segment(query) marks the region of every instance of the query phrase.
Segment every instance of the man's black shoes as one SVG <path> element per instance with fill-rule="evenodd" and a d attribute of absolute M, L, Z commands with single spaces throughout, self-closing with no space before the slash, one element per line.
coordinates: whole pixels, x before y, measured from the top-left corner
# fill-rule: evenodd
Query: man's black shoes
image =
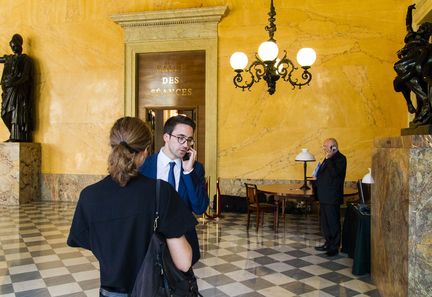
<path fill-rule="evenodd" d="M 320 251 L 326 252 L 325 254 L 326 256 L 331 257 L 338 255 L 339 252 L 338 249 L 330 249 L 325 243 L 324 245 L 318 246 L 315 247 L 315 250 Z"/>
<path fill-rule="evenodd" d="M 327 251 L 328 249 L 329 248 L 325 245 L 321 245 L 323 246 L 319 246 L 315 247 L 315 250 L 320 251 Z"/>
<path fill-rule="evenodd" d="M 335 250 L 327 250 L 326 254 L 325 252 L 326 256 L 331 257 L 338 255 L 338 253 L 339 253 L 337 249 L 333 249 Z"/>

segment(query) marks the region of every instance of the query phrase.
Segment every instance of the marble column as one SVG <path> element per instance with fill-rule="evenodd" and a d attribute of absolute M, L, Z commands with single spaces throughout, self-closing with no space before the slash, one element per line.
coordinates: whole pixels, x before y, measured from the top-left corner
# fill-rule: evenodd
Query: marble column
<path fill-rule="evenodd" d="M 0 143 L 0 205 L 18 205 L 30 201 L 39 199 L 40 193 L 40 184 L 41 152 L 41 145 L 37 143 Z"/>
<path fill-rule="evenodd" d="M 372 187 L 371 210 L 372 214 L 371 247 L 371 274 L 382 297 L 401 297 L 410 296 L 414 297 L 430 296 L 432 277 L 432 141 L 432 135 L 411 135 L 406 136 L 376 139 L 372 160 L 372 173 L 376 183 Z"/>

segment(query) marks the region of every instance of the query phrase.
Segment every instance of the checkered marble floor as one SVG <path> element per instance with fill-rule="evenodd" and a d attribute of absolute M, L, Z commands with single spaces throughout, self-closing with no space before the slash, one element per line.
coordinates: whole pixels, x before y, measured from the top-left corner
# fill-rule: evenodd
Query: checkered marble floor
<path fill-rule="evenodd" d="M 321 237 L 319 233 L 317 216 L 287 215 L 286 226 L 281 226 L 278 233 L 274 232 L 271 226 L 271 220 L 268 215 L 263 227 L 256 233 L 254 226 L 246 233 L 246 214 L 225 213 L 220 220 L 200 224 L 197 228 L 202 250 L 202 258 L 194 267 L 200 290 L 203 296 L 214 297 L 232 296 L 255 297 L 263 296 L 280 297 L 300 296 L 304 297 L 357 296 L 380 296 L 368 275 L 358 277 L 351 274 L 352 259 L 343 254 L 329 259 L 312 248 L 320 243 Z M 98 296 L 99 282 L 98 262 L 89 251 L 68 247 L 65 243 L 75 205 L 70 203 L 39 202 L 17 206 L 0 206 L 0 296 L 8 297 L 71 296 L 69 297 Z"/>

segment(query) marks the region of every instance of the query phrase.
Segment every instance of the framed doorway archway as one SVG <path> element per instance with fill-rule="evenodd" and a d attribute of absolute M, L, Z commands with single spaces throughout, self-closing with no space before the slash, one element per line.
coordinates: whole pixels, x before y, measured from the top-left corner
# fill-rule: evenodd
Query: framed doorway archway
<path fill-rule="evenodd" d="M 210 198 L 214 195 L 216 190 L 217 166 L 217 63 L 218 59 L 217 50 L 218 42 L 217 25 L 227 10 L 227 6 L 211 7 L 131 13 L 113 15 L 112 19 L 124 29 L 125 35 L 125 54 L 124 58 L 125 72 L 125 96 L 124 105 L 125 115 L 132 116 L 137 116 L 137 63 L 138 55 L 144 53 L 152 53 L 176 51 L 182 51 L 201 50 L 205 51 L 205 144 L 205 167 L 206 175 L 210 177 Z"/>

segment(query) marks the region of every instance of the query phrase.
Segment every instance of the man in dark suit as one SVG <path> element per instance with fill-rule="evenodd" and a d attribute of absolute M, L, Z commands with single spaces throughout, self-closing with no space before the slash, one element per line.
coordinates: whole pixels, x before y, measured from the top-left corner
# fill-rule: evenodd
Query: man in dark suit
<path fill-rule="evenodd" d="M 192 212 L 198 215 L 204 214 L 209 204 L 209 199 L 205 185 L 205 173 L 202 164 L 196 161 L 197 151 L 193 148 L 194 142 L 193 136 L 196 125 L 193 120 L 185 116 L 178 115 L 172 117 L 167 120 L 164 126 L 163 137 L 165 143 L 160 152 L 149 156 L 139 170 L 143 175 L 152 178 L 165 180 L 170 183 L 177 191 L 180 197 Z M 185 234 L 192 248 L 193 254 L 192 264 L 196 263 L 200 257 L 199 244 L 196 229 Z"/>
<path fill-rule="evenodd" d="M 346 158 L 343 154 L 339 152 L 337 140 L 333 138 L 329 138 L 324 141 L 323 146 L 325 157 L 316 174 L 316 179 L 314 185 L 315 192 L 320 203 L 320 223 L 322 232 L 325 239 L 325 244 L 314 248 L 319 251 L 326 251 L 326 256 L 334 256 L 338 254 L 341 239 L 340 206 L 343 202 L 343 192 L 347 163 Z"/>

